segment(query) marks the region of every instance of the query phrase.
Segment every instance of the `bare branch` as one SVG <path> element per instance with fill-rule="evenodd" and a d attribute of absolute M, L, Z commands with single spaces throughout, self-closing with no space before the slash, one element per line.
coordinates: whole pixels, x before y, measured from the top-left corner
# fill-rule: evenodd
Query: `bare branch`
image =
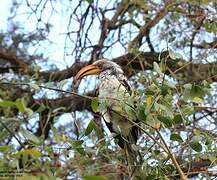
<path fill-rule="evenodd" d="M 193 44 L 192 46 L 197 48 L 204 49 L 212 49 L 217 48 L 217 38 L 216 38 L 211 42 L 203 42 L 200 44 Z"/>
<path fill-rule="evenodd" d="M 12 53 L 11 52 L 7 52 L 2 50 L 0 50 L 0 57 L 1 59 L 6 60 L 13 66 L 17 66 L 17 68 L 21 68 L 24 71 L 29 71 L 30 67 L 30 64 L 29 64 L 25 61 L 24 60 L 17 57 Z"/>
<path fill-rule="evenodd" d="M 162 9 L 158 12 L 154 18 L 141 27 L 139 32 L 135 38 L 130 42 L 128 48 L 129 50 L 135 48 L 139 46 L 141 42 L 143 37 L 147 35 L 152 27 L 153 27 L 157 24 L 158 24 L 160 20 L 164 18 L 168 13 L 168 9 L 175 5 L 174 1 L 173 0 L 169 0 L 171 1 L 168 1 Z"/>
<path fill-rule="evenodd" d="M 140 52 L 138 55 L 131 53 L 126 54 L 113 59 L 113 61 L 117 62 L 124 69 L 125 73 L 128 77 L 133 75 L 132 73 L 138 72 L 142 70 L 149 70 L 153 69 L 153 62 L 158 62 L 159 56 L 162 60 L 162 58 L 166 58 L 166 64 L 168 68 L 167 74 L 170 74 L 172 72 L 177 75 L 180 75 L 185 78 L 184 81 L 192 81 L 196 82 L 204 80 L 207 80 L 215 82 L 217 81 L 217 63 L 215 62 L 208 64 L 198 63 L 194 63 L 190 66 L 186 61 L 178 59 L 174 60 L 169 57 L 168 53 L 164 52 L 165 53 L 145 52 Z M 90 63 L 88 62 L 77 62 L 67 69 L 62 70 L 54 72 L 53 70 L 47 71 L 38 72 L 38 79 L 45 82 L 54 81 L 60 81 L 69 78 L 74 77 L 79 70 L 81 68 Z M 22 74 L 32 75 L 35 73 L 34 68 L 29 65 L 24 59 L 20 59 L 7 53 L 1 52 L 0 57 L 18 66 L 13 68 Z M 143 63 L 143 67 L 141 67 L 141 62 Z M 1 71 L 2 74 L 6 71 Z M 136 71 L 132 71 L 132 67 L 134 70 Z"/>

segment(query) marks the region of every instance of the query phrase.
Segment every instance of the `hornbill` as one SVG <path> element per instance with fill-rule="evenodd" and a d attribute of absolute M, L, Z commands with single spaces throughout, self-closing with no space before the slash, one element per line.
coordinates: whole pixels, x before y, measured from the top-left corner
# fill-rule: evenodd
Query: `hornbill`
<path fill-rule="evenodd" d="M 135 119 L 133 119 L 127 115 L 126 106 L 131 106 L 127 102 L 131 95 L 131 90 L 130 86 L 127 81 L 127 79 L 124 75 L 123 71 L 119 65 L 113 62 L 106 59 L 101 59 L 96 61 L 92 64 L 82 68 L 75 76 L 75 81 L 77 81 L 88 75 L 99 75 L 100 81 L 98 88 L 99 93 L 98 96 L 98 101 L 104 105 L 104 108 L 100 108 L 101 112 L 102 118 L 110 131 L 116 134 L 115 138 L 119 146 L 124 149 L 126 148 L 130 153 L 135 152 L 131 145 L 136 144 L 138 137 L 140 133 L 139 129 L 136 125 Z"/>

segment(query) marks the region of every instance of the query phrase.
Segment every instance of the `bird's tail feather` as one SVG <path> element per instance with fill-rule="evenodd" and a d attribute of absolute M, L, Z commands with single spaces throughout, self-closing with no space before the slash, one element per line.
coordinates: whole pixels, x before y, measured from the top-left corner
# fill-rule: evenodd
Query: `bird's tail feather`
<path fill-rule="evenodd" d="M 125 141 L 125 146 L 126 158 L 128 167 L 129 175 L 130 179 L 135 179 L 136 175 L 137 177 L 139 173 L 140 175 L 142 163 L 142 157 L 139 151 L 140 150 L 133 149 L 135 148 L 131 146 L 134 144 L 129 144 L 129 143 Z"/>
<path fill-rule="evenodd" d="M 129 179 L 139 179 L 134 177 L 141 177 L 142 172 L 142 168 L 143 160 L 142 156 L 140 152 L 137 148 L 134 141 L 132 140 L 135 140 L 129 137 L 126 138 L 122 136 L 119 134 L 118 133 L 115 137 L 116 140 L 119 146 L 125 151 L 127 167 L 128 167 Z"/>

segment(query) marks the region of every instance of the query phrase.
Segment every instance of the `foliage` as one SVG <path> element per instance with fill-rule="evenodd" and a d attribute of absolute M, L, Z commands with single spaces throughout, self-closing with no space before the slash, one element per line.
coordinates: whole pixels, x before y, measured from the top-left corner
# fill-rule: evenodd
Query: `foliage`
<path fill-rule="evenodd" d="M 216 115 L 216 65 L 216 23 L 217 5 L 215 1 L 192 1 L 188 0 L 180 1 L 171 0 L 165 1 L 146 1 L 136 0 L 110 1 L 106 2 L 90 0 L 72 1 L 68 0 L 63 2 L 50 0 L 32 1 L 22 1 L 16 0 L 11 5 L 10 17 L 7 18 L 8 27 L 0 33 L 0 130 L 0 176 L 14 176 L 23 178 L 44 179 L 69 178 L 90 180 L 127 179 L 131 176 L 127 162 L 125 151 L 119 148 L 113 137 L 104 126 L 98 113 L 108 106 L 107 102 L 100 103 L 96 96 L 96 83 L 94 78 L 82 80 L 79 87 L 71 82 L 78 69 L 102 57 L 108 58 L 120 64 L 132 86 L 132 96 L 121 101 L 122 110 L 129 121 L 139 120 L 135 124 L 143 131 L 136 147 L 144 160 L 140 167 L 140 171 L 136 176 L 141 179 L 154 179 L 199 178 L 212 178 L 216 176 L 215 167 L 217 148 L 215 143 L 217 134 Z"/>

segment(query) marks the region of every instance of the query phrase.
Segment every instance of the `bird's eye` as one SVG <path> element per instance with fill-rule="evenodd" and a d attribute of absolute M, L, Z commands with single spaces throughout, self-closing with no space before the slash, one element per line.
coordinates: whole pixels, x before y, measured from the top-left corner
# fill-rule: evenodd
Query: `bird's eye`
<path fill-rule="evenodd" d="M 101 70 L 103 68 L 103 64 L 102 63 L 98 63 L 97 65 Z"/>
<path fill-rule="evenodd" d="M 114 71 L 114 68 L 112 66 L 108 66 L 104 69 Z"/>

